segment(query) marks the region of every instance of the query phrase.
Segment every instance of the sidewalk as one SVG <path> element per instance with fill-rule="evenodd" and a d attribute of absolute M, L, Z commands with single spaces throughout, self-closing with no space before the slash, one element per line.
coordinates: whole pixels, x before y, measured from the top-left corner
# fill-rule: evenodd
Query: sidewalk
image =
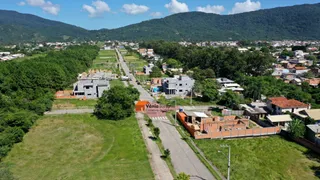
<path fill-rule="evenodd" d="M 148 137 L 152 135 L 148 128 L 145 124 L 146 124 L 146 121 L 144 119 L 144 115 L 141 113 L 136 113 L 136 117 L 138 121 L 139 126 L 142 133 L 143 138 L 147 147 L 149 154 L 149 160 L 153 171 L 155 175 L 155 179 L 158 180 L 173 180 L 173 176 L 172 176 L 170 171 L 165 161 L 161 159 L 160 155 L 161 156 L 162 155 L 159 149 L 157 144 L 152 140 Z"/>

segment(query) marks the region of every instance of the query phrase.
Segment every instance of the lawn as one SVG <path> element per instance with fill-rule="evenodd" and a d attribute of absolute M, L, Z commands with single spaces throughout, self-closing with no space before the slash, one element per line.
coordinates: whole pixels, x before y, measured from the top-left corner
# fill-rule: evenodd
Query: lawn
<path fill-rule="evenodd" d="M 318 179 L 315 174 L 320 174 L 314 171 L 319 170 L 320 166 L 319 157 L 317 157 L 307 149 L 293 142 L 288 141 L 279 136 L 273 136 L 271 137 L 242 139 L 224 140 L 194 140 L 197 145 L 204 153 L 207 158 L 222 171 L 223 175 L 227 176 L 227 156 L 228 152 L 227 148 L 221 148 L 220 145 L 231 145 L 231 179 L 243 180 L 256 179 L 254 180 L 267 179 L 269 180 L 274 179 Z M 222 151 L 223 153 L 219 152 L 217 151 Z"/>
<path fill-rule="evenodd" d="M 83 100 L 75 99 L 56 99 L 53 104 L 52 108 L 53 110 L 60 109 L 80 109 L 93 108 L 95 105 L 97 101 L 98 100 L 92 99 Z"/>
<path fill-rule="evenodd" d="M 71 115 L 45 116 L 38 120 L 35 126 L 26 134 L 22 143 L 16 144 L 9 154 L 3 161 L 9 165 L 10 170 L 17 179 L 78 179 L 89 179 L 144 180 L 155 179 L 149 163 L 147 155 L 147 151 L 140 131 L 136 119 L 132 117 L 121 121 L 116 121 L 98 120 L 90 114 L 83 114 L 81 115 Z"/>
<path fill-rule="evenodd" d="M 111 87 L 118 86 L 124 86 L 124 84 L 121 80 L 117 79 L 116 80 L 112 80 L 110 81 L 110 85 Z"/>
<path fill-rule="evenodd" d="M 124 58 L 127 64 L 130 69 L 133 69 L 140 72 L 143 71 L 143 67 L 146 65 L 148 65 L 148 62 L 146 60 L 142 59 L 140 59 L 138 55 L 134 54 L 131 55 L 125 56 L 124 57 Z"/>
<path fill-rule="evenodd" d="M 207 105 L 211 105 L 213 106 L 217 103 L 213 102 L 204 102 L 200 100 L 202 99 L 196 98 L 192 98 L 192 104 L 191 102 L 191 98 L 189 97 L 183 99 L 183 98 L 178 97 L 174 97 L 170 99 L 167 99 L 163 97 L 162 97 L 156 101 L 158 101 L 158 103 L 165 105 L 174 105 L 175 100 L 176 101 L 176 105 L 179 106 L 199 106 L 203 105 L 203 106 Z"/>
<path fill-rule="evenodd" d="M 99 54 L 93 62 L 92 68 L 95 69 L 100 69 L 111 70 L 114 72 L 112 73 L 117 73 L 119 71 L 117 67 L 117 63 L 116 52 L 113 50 L 101 50 L 100 49 Z"/>

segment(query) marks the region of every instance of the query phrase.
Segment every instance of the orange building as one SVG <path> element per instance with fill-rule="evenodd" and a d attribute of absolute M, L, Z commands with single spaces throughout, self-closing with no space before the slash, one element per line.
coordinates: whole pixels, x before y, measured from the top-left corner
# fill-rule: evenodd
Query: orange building
<path fill-rule="evenodd" d="M 212 139 L 219 138 L 228 138 L 243 137 L 256 136 L 271 135 L 280 133 L 281 129 L 278 127 L 271 127 L 263 128 L 258 126 L 254 128 L 249 127 L 250 120 L 243 118 L 239 118 L 235 116 L 226 116 L 222 117 L 216 116 L 210 117 L 204 113 L 196 112 L 178 112 L 177 117 L 184 126 L 192 136 L 196 139 L 201 139 L 208 138 Z"/>
<path fill-rule="evenodd" d="M 146 105 L 149 104 L 149 101 L 138 101 L 135 106 L 136 113 L 137 112 L 145 112 L 146 108 Z"/>

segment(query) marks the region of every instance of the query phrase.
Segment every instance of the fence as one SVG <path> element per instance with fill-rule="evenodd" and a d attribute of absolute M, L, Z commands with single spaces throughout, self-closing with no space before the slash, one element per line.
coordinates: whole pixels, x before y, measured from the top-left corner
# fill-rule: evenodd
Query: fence
<path fill-rule="evenodd" d="M 245 129 L 226 131 L 220 131 L 213 132 L 213 131 L 206 133 L 208 134 L 196 133 L 194 135 L 195 139 L 206 139 L 204 138 L 210 139 L 229 138 L 246 137 L 263 136 L 279 134 L 281 132 L 281 128 L 279 127 L 270 127 L 266 128 L 261 128 Z"/>

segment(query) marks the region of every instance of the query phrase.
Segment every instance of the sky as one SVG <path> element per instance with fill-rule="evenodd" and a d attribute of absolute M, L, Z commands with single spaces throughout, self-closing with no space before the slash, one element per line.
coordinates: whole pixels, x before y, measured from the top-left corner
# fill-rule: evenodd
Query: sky
<path fill-rule="evenodd" d="M 320 3 L 320 0 L 134 0 L 130 1 L 126 0 L 0 0 L 0 9 L 5 10 L 14 10 L 23 13 L 33 14 L 47 19 L 59 21 L 78 26 L 91 30 L 96 29 L 108 28 L 109 29 L 121 27 L 139 22 L 156 18 L 160 18 L 177 13 L 195 11 L 225 15 L 253 11 L 261 9 L 267 9 L 276 7 L 289 6 L 301 4 L 309 4 Z"/>

